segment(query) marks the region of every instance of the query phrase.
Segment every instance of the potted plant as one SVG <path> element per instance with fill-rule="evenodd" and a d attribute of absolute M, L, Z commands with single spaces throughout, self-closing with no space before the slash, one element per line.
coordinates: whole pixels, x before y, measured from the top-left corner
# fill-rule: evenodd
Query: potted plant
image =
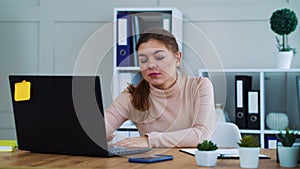
<path fill-rule="evenodd" d="M 285 9 L 276 10 L 272 15 L 270 19 L 270 25 L 272 30 L 277 34 L 281 36 L 282 36 L 282 43 L 277 36 L 276 39 L 277 45 L 276 45 L 279 51 L 278 56 L 278 68 L 285 69 L 291 68 L 290 67 L 291 61 L 293 56 L 294 56 L 296 50 L 295 49 L 290 47 L 288 43 L 288 35 L 296 29 L 298 23 L 298 19 L 294 11 L 290 10 L 291 9 L 283 8 Z"/>
<path fill-rule="evenodd" d="M 294 143 L 298 134 L 298 132 L 290 132 L 288 127 L 287 129 L 286 127 L 285 132 L 286 133 L 282 133 L 282 130 L 277 136 L 278 139 L 281 143 L 281 145 L 278 145 L 278 149 L 277 147 L 279 162 L 281 167 L 296 167 L 298 162 L 299 146 L 293 146 Z"/>
<path fill-rule="evenodd" d="M 216 144 L 211 141 L 207 140 L 204 140 L 203 142 L 197 145 L 197 151 L 195 151 L 195 158 L 198 166 L 215 166 L 216 164 L 218 153 L 217 151 L 218 147 Z"/>
<path fill-rule="evenodd" d="M 258 168 L 259 160 L 259 158 L 260 146 L 258 138 L 251 135 L 244 135 L 238 144 L 239 146 L 239 153 L 240 167 L 243 168 Z"/>

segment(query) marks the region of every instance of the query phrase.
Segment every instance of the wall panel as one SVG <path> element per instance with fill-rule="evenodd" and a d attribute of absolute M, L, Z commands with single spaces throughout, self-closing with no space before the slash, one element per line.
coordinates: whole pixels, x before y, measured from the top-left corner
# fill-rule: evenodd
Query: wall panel
<path fill-rule="evenodd" d="M 39 4 L 39 0 L 0 0 L 0 6 L 38 6 Z"/>
<path fill-rule="evenodd" d="M 89 22 L 84 23 L 72 22 L 64 23 L 60 22 L 56 22 L 55 25 L 55 59 L 54 63 L 55 67 L 54 68 L 55 73 L 61 74 L 64 73 L 72 74 L 74 72 L 74 68 L 77 60 L 77 58 L 81 49 L 89 37 L 96 31 L 102 27 L 105 23 L 87 23 Z"/>
<path fill-rule="evenodd" d="M 37 23 L 23 22 L 0 22 L 0 36 L 1 34 L 0 43 L 0 64 L 1 62 L 0 71 L 0 111 L 10 111 L 11 109 L 10 91 L 9 90 L 8 75 L 13 74 L 39 73 L 38 72 L 38 27 Z"/>

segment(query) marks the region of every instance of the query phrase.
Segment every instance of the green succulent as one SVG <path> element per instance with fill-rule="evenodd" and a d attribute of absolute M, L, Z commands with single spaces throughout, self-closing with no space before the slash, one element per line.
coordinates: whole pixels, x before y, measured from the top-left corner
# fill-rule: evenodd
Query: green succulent
<path fill-rule="evenodd" d="M 218 146 L 214 143 L 212 141 L 204 140 L 203 142 L 198 144 L 197 147 L 198 150 L 201 151 L 210 151 L 217 150 L 218 148 Z"/>
<path fill-rule="evenodd" d="M 277 136 L 277 138 L 281 141 L 283 146 L 287 147 L 291 147 L 295 141 L 298 135 L 298 132 L 290 132 L 288 127 L 287 129 L 286 127 L 285 132 L 286 130 L 285 134 L 280 131 L 280 132 Z"/>
<path fill-rule="evenodd" d="M 258 138 L 251 135 L 245 135 L 245 137 L 244 135 L 238 144 L 240 147 L 259 147 L 260 145 Z"/>

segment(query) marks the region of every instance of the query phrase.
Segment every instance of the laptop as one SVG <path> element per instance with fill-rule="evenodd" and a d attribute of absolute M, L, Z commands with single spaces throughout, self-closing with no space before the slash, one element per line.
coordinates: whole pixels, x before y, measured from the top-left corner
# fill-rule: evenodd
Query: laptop
<path fill-rule="evenodd" d="M 106 139 L 106 134 L 104 116 L 103 101 L 101 93 L 100 79 L 99 76 L 65 76 L 43 75 L 10 75 L 9 78 L 14 116 L 16 128 L 17 140 L 19 149 L 37 153 L 63 154 L 68 155 L 94 156 L 105 157 L 127 155 L 146 152 L 151 150 L 151 148 L 130 148 L 109 146 Z"/>

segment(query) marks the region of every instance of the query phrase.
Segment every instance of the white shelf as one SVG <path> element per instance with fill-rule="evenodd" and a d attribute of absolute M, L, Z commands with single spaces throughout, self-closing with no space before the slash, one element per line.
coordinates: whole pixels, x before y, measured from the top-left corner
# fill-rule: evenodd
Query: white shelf
<path fill-rule="evenodd" d="M 139 71 L 140 70 L 139 67 L 116 67 L 115 70 L 118 71 Z"/>
<path fill-rule="evenodd" d="M 114 30 L 113 43 L 115 44 L 113 50 L 113 69 L 114 73 L 113 82 L 113 98 L 117 97 L 128 83 L 132 81 L 131 80 L 138 71 L 139 73 L 139 68 L 137 65 L 137 60 L 136 55 L 130 55 L 132 60 L 125 65 L 120 66 L 121 62 L 117 60 L 118 51 L 118 32 L 119 34 L 118 25 L 118 20 L 117 15 L 122 14 L 131 15 L 125 18 L 131 18 L 127 24 L 131 24 L 129 32 L 133 32 L 137 33 L 137 29 L 141 34 L 141 31 L 137 28 L 146 27 L 146 29 L 153 27 L 157 27 L 159 26 L 169 30 L 176 38 L 180 50 L 182 50 L 182 36 L 183 30 L 182 32 L 183 23 L 182 19 L 183 15 L 182 12 L 177 9 L 172 7 L 146 8 L 114 8 Z M 134 42 L 133 40 L 135 36 L 132 36 L 130 45 Z M 136 47 L 131 45 L 130 48 L 132 50 Z M 142 23 L 140 20 L 136 20 L 136 16 L 141 19 Z M 141 22 L 143 26 L 139 26 Z M 130 29 L 134 27 L 136 29 Z M 135 22 L 139 22 L 138 24 Z"/>
<path fill-rule="evenodd" d="M 235 72 L 239 73 L 248 72 L 258 72 L 256 73 L 263 72 L 300 72 L 300 69 L 299 68 L 285 69 L 256 69 L 247 68 L 245 69 L 199 69 L 199 74 L 203 72 L 213 72 L 211 73 L 216 72 L 216 73 L 219 72 L 225 72 L 223 73 L 228 72 L 229 74 L 229 72 L 233 73 Z"/>
<path fill-rule="evenodd" d="M 251 75 L 255 76 L 256 82 L 256 86 L 257 90 L 260 90 L 260 128 L 257 130 L 242 129 L 240 130 L 242 134 L 259 134 L 261 141 L 261 147 L 265 147 L 265 141 L 266 135 L 274 135 L 280 132 L 277 130 L 270 130 L 266 128 L 265 119 L 268 112 L 269 114 L 270 109 L 273 110 L 270 106 L 270 100 L 274 99 L 271 98 L 273 93 L 284 93 L 284 97 L 287 99 L 292 100 L 290 99 L 296 100 L 294 89 L 296 88 L 296 83 L 292 81 L 296 75 L 300 74 L 300 68 L 284 69 L 255 69 L 244 69 L 199 69 L 199 76 L 205 75 L 212 76 L 212 80 L 216 80 L 219 76 L 224 74 L 223 80 L 232 80 L 235 75 L 240 74 Z M 280 77 L 281 76 L 283 77 L 278 79 L 285 81 L 280 83 L 286 84 L 286 88 L 279 89 L 275 91 L 270 91 L 270 87 L 280 85 L 275 83 L 273 86 L 270 80 Z M 294 113 L 300 113 L 298 109 L 296 110 L 294 105 L 292 109 L 288 107 L 291 105 L 290 101 L 287 103 L 282 103 L 283 105 L 287 104 L 280 109 L 285 109 L 290 112 L 289 116 Z M 228 95 L 226 97 L 226 102 L 228 99 L 228 97 L 232 97 L 229 99 L 232 107 L 234 104 L 234 96 L 229 95 L 235 92 L 230 92 L 226 91 Z M 299 121 L 299 117 L 298 119 L 289 118 L 290 122 L 294 122 L 294 124 L 298 124 L 295 130 L 290 131 L 300 131 L 299 124 L 295 121 Z M 280 102 L 276 107 L 275 110 L 282 105 Z M 231 115 L 235 115 L 235 112 L 231 112 Z M 288 97 L 292 94 L 293 98 Z M 293 89 L 289 88 L 293 85 Z M 218 88 L 214 90 L 219 91 Z M 213 76 L 216 74 L 215 79 Z M 217 86 L 221 84 L 216 84 Z M 217 93 L 214 94 L 217 96 Z M 221 87 L 225 88 L 224 86 Z M 287 100 L 284 101 L 287 102 Z"/>
<path fill-rule="evenodd" d="M 279 130 L 265 130 L 264 133 L 267 134 L 279 134 L 280 133 Z M 290 130 L 290 132 L 299 132 L 300 134 L 300 130 Z M 282 130 L 282 133 L 285 133 L 285 130 Z"/>
<path fill-rule="evenodd" d="M 118 65 L 117 57 L 118 37 L 117 33 L 119 32 L 117 29 L 118 25 L 117 14 L 137 14 L 139 19 L 140 17 L 143 21 L 148 29 L 152 27 L 153 23 L 158 24 L 165 29 L 169 29 L 170 32 L 176 37 L 178 45 L 180 50 L 182 50 L 182 33 L 183 33 L 182 29 L 183 25 L 182 18 L 182 12 L 175 8 L 170 7 L 164 7 L 158 8 L 114 8 L 114 35 L 113 43 L 115 44 L 113 50 L 113 69 L 114 73 L 113 82 L 113 98 L 117 97 L 124 89 L 131 81 L 140 70 L 137 65 L 137 61 L 136 54 L 134 59 L 130 61 L 130 64 L 120 66 L 120 61 Z M 125 132 L 127 136 L 136 136 L 138 132 L 135 125 L 129 122 L 124 124 L 120 127 L 118 132 L 123 133 Z M 133 19 L 134 17 L 135 22 L 130 24 L 136 24 L 136 22 L 140 22 L 135 20 L 137 16 L 130 16 L 129 18 Z M 131 46 L 131 50 L 132 49 L 136 48 Z M 128 130 L 128 133 L 125 131 Z M 157 27 L 156 25 L 153 27 Z"/>
<path fill-rule="evenodd" d="M 260 134 L 261 132 L 261 130 L 250 130 L 246 129 L 242 129 L 240 130 L 241 134 Z"/>

